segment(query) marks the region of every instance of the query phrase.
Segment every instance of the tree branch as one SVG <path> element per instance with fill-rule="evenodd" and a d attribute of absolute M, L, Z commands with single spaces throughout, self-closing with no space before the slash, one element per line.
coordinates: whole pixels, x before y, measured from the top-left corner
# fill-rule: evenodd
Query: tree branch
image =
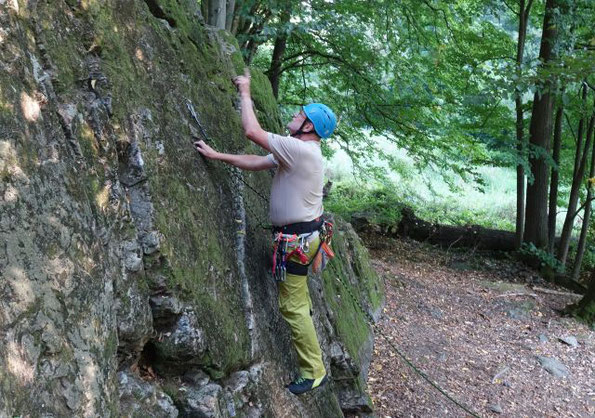
<path fill-rule="evenodd" d="M 502 0 L 502 3 L 514 14 L 518 16 L 521 16 L 521 13 L 525 11 L 516 11 L 506 0 Z"/>
<path fill-rule="evenodd" d="M 572 220 L 573 219 L 584 209 L 587 204 L 594 200 L 595 200 L 595 196 L 585 201 L 575 212 L 572 216 Z M 586 187 L 591 187 L 589 186 L 588 186 Z"/>
<path fill-rule="evenodd" d="M 526 14 L 524 15 L 528 15 L 532 6 L 533 0 L 529 0 L 525 9 L 523 12 L 524 13 Z M 526 19 L 526 16 L 525 17 Z"/>
<path fill-rule="evenodd" d="M 306 50 L 299 53 L 293 54 L 287 57 L 284 61 L 286 61 L 290 59 L 294 59 L 298 57 L 302 57 L 302 59 L 286 66 L 281 69 L 280 74 L 288 70 L 297 66 L 296 62 L 302 62 L 307 57 L 314 57 L 316 56 L 327 59 L 329 63 L 333 61 L 339 63 L 348 68 L 354 73 L 356 74 L 369 84 L 373 84 L 373 82 L 358 68 L 353 64 L 343 58 L 339 55 L 335 55 L 315 50 Z"/>
<path fill-rule="evenodd" d="M 298 60 L 279 71 L 279 75 L 288 70 L 293 69 L 305 67 L 319 67 L 324 66 L 329 64 L 329 62 L 311 63 L 307 63 L 303 62 L 306 60 Z"/>
<path fill-rule="evenodd" d="M 443 19 L 446 27 L 455 41 L 458 44 L 455 34 L 449 23 L 448 18 L 445 11 L 441 8 L 437 8 L 431 5 L 428 1 L 429 0 L 423 0 L 423 3 L 429 8 L 436 14 L 442 14 Z"/>
<path fill-rule="evenodd" d="M 564 112 L 564 115 L 567 123 L 575 142 L 575 145 L 577 142 L 577 136 L 573 129 L 569 116 L 567 112 Z"/>

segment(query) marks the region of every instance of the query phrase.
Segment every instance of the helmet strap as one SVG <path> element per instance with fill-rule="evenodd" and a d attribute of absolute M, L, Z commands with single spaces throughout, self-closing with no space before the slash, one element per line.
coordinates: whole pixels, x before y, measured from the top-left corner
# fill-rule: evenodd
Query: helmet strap
<path fill-rule="evenodd" d="M 293 135 L 294 136 L 298 137 L 306 133 L 306 132 L 303 131 L 304 125 L 309 121 L 306 117 L 303 122 L 299 128 Z"/>
<path fill-rule="evenodd" d="M 301 139 L 300 137 L 305 134 L 314 134 L 318 136 L 318 135 L 315 130 L 314 130 L 310 132 L 304 132 L 303 129 L 306 123 L 308 122 L 312 123 L 311 122 L 307 117 L 303 122 L 300 127 L 292 136 L 297 137 Z"/>

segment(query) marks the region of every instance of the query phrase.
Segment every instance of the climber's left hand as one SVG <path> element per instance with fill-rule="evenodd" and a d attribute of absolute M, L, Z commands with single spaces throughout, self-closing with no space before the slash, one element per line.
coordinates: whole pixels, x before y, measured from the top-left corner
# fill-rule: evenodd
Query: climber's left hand
<path fill-rule="evenodd" d="M 238 91 L 242 94 L 250 94 L 250 84 L 251 78 L 249 68 L 246 67 L 244 71 L 244 75 L 238 76 L 233 79 L 234 83 L 238 89 Z"/>

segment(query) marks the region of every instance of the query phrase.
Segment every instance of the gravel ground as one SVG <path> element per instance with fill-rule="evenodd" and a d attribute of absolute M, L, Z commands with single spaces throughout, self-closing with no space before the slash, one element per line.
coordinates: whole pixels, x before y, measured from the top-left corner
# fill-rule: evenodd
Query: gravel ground
<path fill-rule="evenodd" d="M 491 258 L 467 252 L 450 252 L 407 240 L 382 240 L 382 248 L 370 248 L 373 264 L 385 282 L 387 302 L 379 326 L 390 342 L 400 349 L 422 370 L 448 393 L 481 416 L 526 417 L 595 417 L 595 332 L 572 318 L 563 317 L 560 312 L 565 306 L 578 300 L 579 296 L 546 284 L 530 270 L 513 260 Z M 468 416 L 465 412 L 452 403 L 413 372 L 396 354 L 385 338 L 377 335 L 368 383 L 378 417 L 421 417 Z M 559 340 L 566 337 L 576 337 L 577 347 Z"/>

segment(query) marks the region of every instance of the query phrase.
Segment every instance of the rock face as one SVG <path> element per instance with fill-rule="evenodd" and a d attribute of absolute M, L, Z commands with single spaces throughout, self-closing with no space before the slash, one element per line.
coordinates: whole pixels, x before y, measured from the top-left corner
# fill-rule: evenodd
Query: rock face
<path fill-rule="evenodd" d="M 563 364 L 557 360 L 558 359 L 542 356 L 536 356 L 539 363 L 545 370 L 556 377 L 561 378 L 568 376 L 569 372 L 568 368 Z"/>
<path fill-rule="evenodd" d="M 311 278 L 315 322 L 332 382 L 324 388 L 298 398 L 288 393 L 283 384 L 296 372 L 288 328 L 277 310 L 277 290 L 266 265 L 271 238 L 263 227 L 269 210 L 258 194 L 267 196 L 271 178 L 269 172 L 241 173 L 202 159 L 191 146 L 191 137 L 203 135 L 188 110 L 192 108 L 215 149 L 238 153 L 258 153 L 242 135 L 235 90 L 229 80 L 244 66 L 232 36 L 205 27 L 195 0 L 109 0 L 44 2 L 12 0 L 0 2 L 0 243 L 0 416 L 201 416 L 224 417 L 293 416 L 324 417 L 342 416 L 343 411 L 367 413 L 372 410 L 365 383 L 373 342 L 370 326 L 352 299 L 369 315 L 376 316 L 382 304 L 383 286 L 368 264 L 367 253 L 350 227 L 339 222 L 333 245 L 338 256 L 323 275 Z M 266 130 L 281 131 L 280 117 L 265 75 L 254 71 L 252 89 L 257 113 Z"/>

